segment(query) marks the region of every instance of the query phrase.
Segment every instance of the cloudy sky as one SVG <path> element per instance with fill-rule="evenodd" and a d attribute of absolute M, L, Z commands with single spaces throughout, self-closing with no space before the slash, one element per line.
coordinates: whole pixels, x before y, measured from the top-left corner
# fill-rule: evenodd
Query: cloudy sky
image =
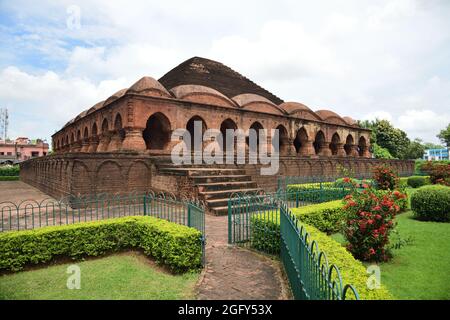
<path fill-rule="evenodd" d="M 297 0 L 275 1 L 248 0 L 208 1 L 112 1 L 108 0 L 64 1 L 0 1 L 0 107 L 8 107 L 10 115 L 9 137 L 23 136 L 48 138 L 73 117 L 121 88 L 128 87 L 145 74 L 157 79 L 170 69 L 194 55 L 220 61 L 248 77 L 286 101 L 302 102 L 314 110 L 330 109 L 342 115 L 360 119 L 385 118 L 407 132 L 410 138 L 418 137 L 431 142 L 437 142 L 436 134 L 450 122 L 450 0 L 359 0 L 301 1 Z"/>

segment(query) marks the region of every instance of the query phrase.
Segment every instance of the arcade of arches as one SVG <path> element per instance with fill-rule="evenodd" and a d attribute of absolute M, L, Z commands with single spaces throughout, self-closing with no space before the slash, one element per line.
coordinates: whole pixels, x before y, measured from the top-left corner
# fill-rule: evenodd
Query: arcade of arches
<path fill-rule="evenodd" d="M 409 161 L 380 161 L 371 157 L 370 130 L 359 127 L 356 121 L 346 116 L 342 117 L 331 110 L 313 110 L 300 102 L 286 102 L 221 63 L 206 59 L 195 57 L 182 63 L 158 80 L 145 76 L 129 87 L 118 91 L 106 99 L 88 108 L 69 121 L 52 136 L 53 155 L 27 161 L 21 164 L 21 179 L 55 196 L 104 192 L 144 191 L 150 189 L 182 192 L 193 188 L 189 179 L 167 174 L 161 164 L 163 158 L 167 166 L 171 149 L 182 140 L 172 141 L 172 133 L 178 129 L 184 129 L 192 135 L 198 121 L 202 132 L 212 128 L 224 134 L 229 130 L 240 130 L 248 136 L 240 141 L 224 141 L 223 148 L 234 145 L 235 153 L 239 150 L 252 151 L 248 145 L 250 128 L 258 131 L 264 129 L 270 134 L 266 141 L 258 138 L 258 150 L 264 145 L 270 152 L 272 143 L 271 131 L 277 128 L 280 151 L 279 175 L 301 176 L 336 175 L 339 165 L 354 170 L 357 175 L 370 175 L 372 165 L 388 162 L 402 173 L 411 173 L 414 167 Z M 247 164 L 235 169 L 243 170 L 250 177 L 247 185 L 269 190 L 276 188 L 274 176 L 264 177 L 259 174 L 259 165 Z M 202 147 L 207 147 L 212 140 L 203 142 Z"/>

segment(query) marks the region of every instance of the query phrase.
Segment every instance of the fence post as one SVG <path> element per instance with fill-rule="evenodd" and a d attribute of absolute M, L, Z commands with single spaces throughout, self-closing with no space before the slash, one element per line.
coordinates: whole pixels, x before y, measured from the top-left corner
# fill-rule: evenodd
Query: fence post
<path fill-rule="evenodd" d="M 144 195 L 143 198 L 143 202 L 144 216 L 148 215 L 147 214 L 146 198 L 146 195 Z"/>
<path fill-rule="evenodd" d="M 296 208 L 300 207 L 299 206 L 299 192 L 300 192 L 297 188 L 296 193 Z"/>
<path fill-rule="evenodd" d="M 231 244 L 232 242 L 232 231 L 231 233 L 232 224 L 231 226 L 232 220 L 232 212 L 231 203 L 231 199 L 229 199 L 228 202 L 228 243 Z"/>
<path fill-rule="evenodd" d="M 188 227 L 191 227 L 191 206 L 188 202 L 187 208 L 188 206 L 187 219 L 187 223 Z"/>

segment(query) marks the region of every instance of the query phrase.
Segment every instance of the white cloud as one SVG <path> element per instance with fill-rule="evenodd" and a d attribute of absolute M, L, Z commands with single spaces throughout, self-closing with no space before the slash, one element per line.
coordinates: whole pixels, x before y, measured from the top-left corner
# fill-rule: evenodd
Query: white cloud
<path fill-rule="evenodd" d="M 81 30 L 68 30 L 66 26 L 67 8 L 74 1 L 66 0 L 59 2 L 19 0 L 1 4 L 17 25 L 0 27 L 9 37 L 0 36 L 3 45 L 0 49 L 1 66 L 16 65 L 0 71 L 0 104 L 12 110 L 11 134 L 48 136 L 76 114 L 119 89 L 130 85 L 144 75 L 159 77 L 182 61 L 194 55 L 202 56 L 223 62 L 285 100 L 300 101 L 314 109 L 330 109 L 357 119 L 378 117 L 389 120 L 403 129 L 413 138 L 417 137 L 436 142 L 435 136 L 447 121 L 450 107 L 450 64 L 447 58 L 450 54 L 450 6 L 445 1 L 397 0 L 363 1 L 359 0 L 315 2 L 290 0 L 265 3 L 256 0 L 242 1 L 173 1 L 161 3 L 154 1 L 105 1 L 78 1 L 81 11 Z M 420 126 L 420 118 L 427 120 Z"/>

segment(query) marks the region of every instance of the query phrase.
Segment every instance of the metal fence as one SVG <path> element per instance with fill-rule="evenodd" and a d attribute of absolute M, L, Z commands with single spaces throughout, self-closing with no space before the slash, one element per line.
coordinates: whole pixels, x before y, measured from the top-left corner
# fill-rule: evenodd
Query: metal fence
<path fill-rule="evenodd" d="M 343 286 L 338 268 L 334 266 L 328 266 L 326 255 L 320 251 L 316 242 L 308 243 L 308 234 L 301 228 L 295 216 L 290 212 L 290 208 L 295 208 L 314 203 L 329 201 L 326 188 L 318 191 L 314 190 L 299 190 L 295 192 L 288 192 L 281 190 L 271 194 L 260 193 L 246 194 L 233 194 L 230 198 L 228 204 L 228 243 L 250 247 L 271 254 L 279 254 L 286 271 L 295 299 L 313 299 L 317 300 L 324 299 L 346 299 L 349 292 L 353 293 L 354 298 L 359 299 L 356 289 L 349 285 Z M 317 194 L 323 192 L 322 196 Z"/>
<path fill-rule="evenodd" d="M 338 266 L 329 264 L 325 253 L 320 251 L 318 243 L 314 240 L 310 242 L 309 235 L 303 227 L 299 225 L 297 218 L 292 214 L 286 204 L 280 204 L 280 257 L 285 269 L 294 297 L 301 300 L 343 300 L 348 299 L 350 294 L 358 300 L 359 296 L 355 288 L 347 283 L 344 287 Z"/>
<path fill-rule="evenodd" d="M 112 195 L 108 194 L 100 194 L 91 196 L 73 197 L 68 197 L 58 200 L 49 198 L 41 201 L 27 200 L 18 203 L 0 202 L 0 231 L 27 230 L 48 226 L 62 225 L 128 216 L 148 215 L 167 220 L 175 223 L 193 227 L 205 234 L 205 227 L 204 206 L 199 202 L 187 200 L 179 200 L 169 194 L 148 192 L 144 194 L 133 193 Z"/>

